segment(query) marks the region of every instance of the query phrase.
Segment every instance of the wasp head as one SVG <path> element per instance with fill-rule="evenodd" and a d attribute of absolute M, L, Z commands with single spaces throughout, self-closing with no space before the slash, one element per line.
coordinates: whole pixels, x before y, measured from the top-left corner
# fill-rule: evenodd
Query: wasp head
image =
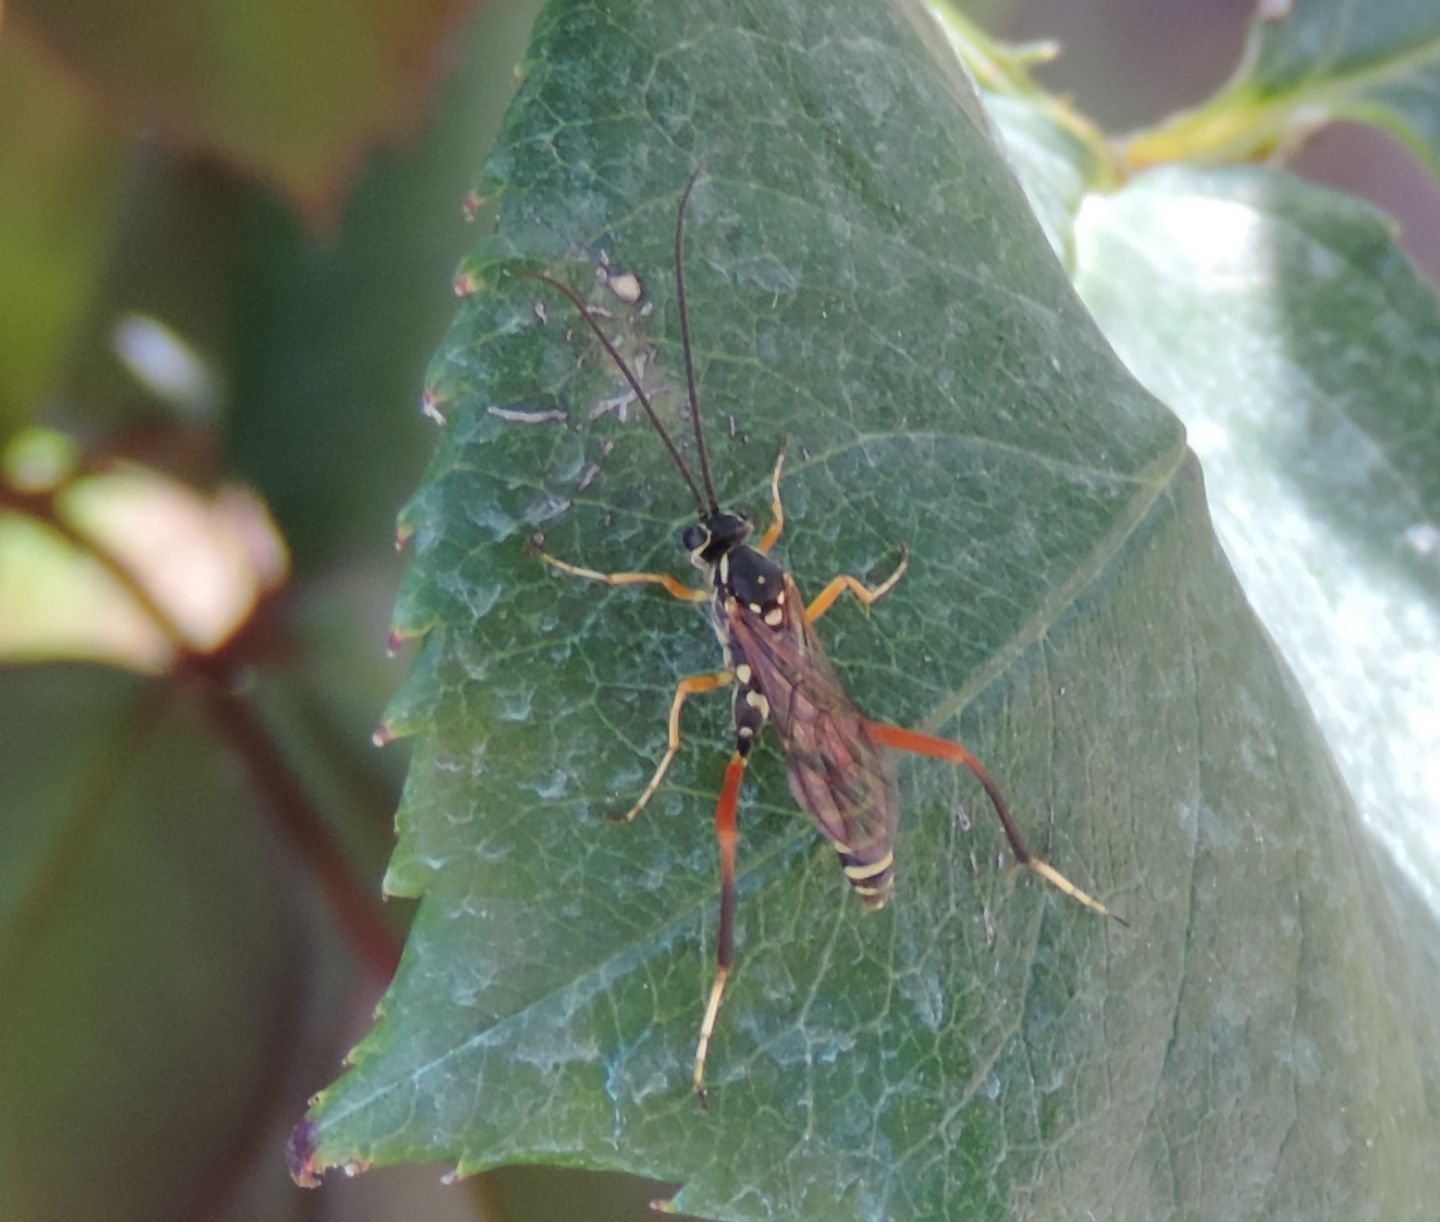
<path fill-rule="evenodd" d="M 703 569 L 715 566 L 722 556 L 744 543 L 753 532 L 753 523 L 744 514 L 728 510 L 719 510 L 686 527 L 681 536 L 681 542 L 691 554 L 691 561 L 697 567 Z"/>

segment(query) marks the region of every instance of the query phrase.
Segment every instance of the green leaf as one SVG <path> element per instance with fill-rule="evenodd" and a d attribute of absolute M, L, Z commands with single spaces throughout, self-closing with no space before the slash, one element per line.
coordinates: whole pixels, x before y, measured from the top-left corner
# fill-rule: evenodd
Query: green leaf
<path fill-rule="evenodd" d="M 1440 172 L 1440 10 L 1428 0 L 1407 0 L 1363 7 L 1350 0 L 1307 0 L 1285 5 L 1282 15 L 1272 16 L 1260 5 L 1252 24 L 1242 65 L 1227 86 L 1203 106 L 1167 121 L 1127 142 L 1126 156 L 1135 167 L 1179 159 L 1215 161 L 1250 157 L 1296 140 L 1326 122 L 1348 119 L 1383 127 L 1402 141 L 1435 172 Z"/>
<path fill-rule="evenodd" d="M 1177 168 L 1143 177 L 1112 198 L 1093 198 L 1081 215 L 1077 285 L 1129 368 L 1183 416 L 1205 466 L 1216 527 L 1248 595 L 1286 655 L 1319 718 L 1337 763 L 1366 816 L 1436 905 L 1440 907 L 1440 734 L 1434 715 L 1440 641 L 1440 317 L 1435 294 L 1400 252 L 1391 223 L 1364 204 L 1282 174 L 1259 171 L 1200 171 Z"/>
<path fill-rule="evenodd" d="M 242 6 L 174 0 L 151 0 L 117 7 L 102 0 L 12 0 L 10 16 L 45 44 L 52 54 L 102 98 L 110 115 L 157 131 L 175 144 L 220 156 L 283 189 L 315 218 L 326 218 L 369 146 L 406 135 L 424 99 L 424 87 L 461 9 L 451 0 L 320 0 L 297 6 L 284 0 L 253 0 Z"/>
<path fill-rule="evenodd" d="M 1041 89 L 1030 77 L 1031 64 L 1052 59 L 1058 48 L 1051 44 L 1017 48 L 996 42 L 948 0 L 931 0 L 929 10 L 950 51 L 970 72 L 983 99 L 985 112 L 1001 134 L 1005 152 L 1055 253 L 1068 267 L 1073 261 L 1070 239 L 1075 214 L 1088 191 L 1116 185 L 1118 172 L 1112 148 L 1102 133 L 1067 102 Z"/>
<path fill-rule="evenodd" d="M 502 202 L 498 230 L 466 263 L 470 296 L 433 368 L 428 396 L 445 420 L 438 456 L 404 520 L 416 556 L 396 625 L 425 639 L 416 672 L 388 724 L 417 738 L 388 888 L 423 898 L 403 965 L 348 1073 L 320 1097 L 295 1137 L 297 1172 L 447 1158 L 463 1172 L 524 1160 L 627 1169 L 684 1182 L 678 1208 L 723 1218 L 1082 1217 L 1353 1215 L 1380 1202 L 1395 1216 L 1417 1215 L 1424 1188 L 1411 1173 L 1435 1141 L 1435 992 L 1400 936 L 1321 740 L 1211 536 L 1199 479 L 1174 420 L 1132 382 L 1079 305 L 972 108 L 895 10 L 856 1 L 837 4 L 555 3 L 545 13 L 487 182 Z M 700 157 L 687 264 L 700 381 L 724 494 L 758 506 L 781 436 L 790 437 L 785 557 L 809 591 L 838 571 L 880 577 L 907 539 L 913 570 L 870 617 L 843 603 L 823 621 L 827 644 L 864 710 L 966 739 L 991 766 L 1037 845 L 1053 811 L 1057 864 L 1135 922 L 1129 933 L 1003 868 L 1002 839 L 972 781 L 934 763 L 905 763 L 897 900 L 867 915 L 789 796 L 774 746 L 757 752 L 744 799 L 737 965 L 711 1058 L 711 1112 L 701 1113 L 689 1092 L 689 1059 L 711 971 L 717 883 L 710 815 L 730 737 L 723 699 L 686 708 L 686 748 L 655 804 L 630 827 L 600 817 L 632 799 L 658 759 L 675 679 L 717 665 L 705 619 L 654 592 L 599 587 L 549 575 L 523 545 L 538 528 L 555 554 L 602 569 L 681 569 L 688 496 L 644 422 L 594 412 L 624 385 L 559 300 L 502 274 L 513 260 L 541 263 L 605 306 L 627 351 L 654 350 L 645 378 L 681 437 L 679 328 L 668 278 L 675 198 Z M 629 310 L 595 281 L 602 255 L 645 281 L 645 304 Z"/>
<path fill-rule="evenodd" d="M 97 668 L 58 667 L 0 669 L 0 735 L 5 745 L 5 817 L 0 820 L 0 1095 L 11 1103 L 0 1110 L 0 1217 L 148 1219 L 184 1214 L 234 1175 L 233 1159 L 287 1081 L 287 1064 L 306 1027 L 302 1002 L 316 966 L 306 961 L 300 906 L 276 899 L 272 840 L 246 809 L 245 791 L 182 700 L 167 706 L 153 686 Z M 155 1133 L 173 1136 L 160 1148 Z"/>
<path fill-rule="evenodd" d="M 111 192 L 123 166 L 123 142 L 108 132 L 89 106 L 29 42 L 8 32 L 0 42 L 0 264 L 5 270 L 0 279 L 0 440 L 40 412 L 54 386 L 62 359 L 95 289 L 97 260 L 104 246 L 111 209 Z"/>
<path fill-rule="evenodd" d="M 1054 122 L 1051 116 L 1031 103 L 996 94 L 984 94 L 986 108 L 1003 142 L 1003 147 L 1025 195 L 1056 256 L 1068 267 L 1074 265 L 1073 232 L 1075 217 L 1094 184 L 1086 167 L 1093 162 L 1089 150 L 1068 129 Z"/>
<path fill-rule="evenodd" d="M 453 50 L 457 65 L 413 145 L 401 156 L 376 159 L 357 183 L 333 235 L 320 239 L 268 199 L 251 192 L 241 206 L 244 221 L 234 239 L 237 286 L 231 336 L 233 406 L 226 419 L 226 446 L 237 469 L 260 489 L 284 526 L 299 568 L 308 572 L 338 556 L 372 555 L 376 541 L 389 535 L 396 506 L 408 495 L 432 441 L 418 409 L 425 362 L 444 335 L 455 305 L 449 277 L 473 236 L 461 206 L 474 175 L 472 148 L 490 146 L 514 89 L 513 64 L 523 50 L 539 1 L 480 6 L 463 41 Z"/>

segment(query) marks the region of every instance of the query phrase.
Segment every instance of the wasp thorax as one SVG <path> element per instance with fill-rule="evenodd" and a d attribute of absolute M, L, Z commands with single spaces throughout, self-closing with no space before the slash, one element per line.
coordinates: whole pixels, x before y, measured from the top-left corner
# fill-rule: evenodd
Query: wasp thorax
<path fill-rule="evenodd" d="M 753 524 L 745 515 L 732 511 L 720 510 L 685 528 L 681 536 L 682 543 L 691 554 L 692 561 L 699 566 L 712 566 L 718 563 L 720 557 L 746 541 L 753 531 Z"/>

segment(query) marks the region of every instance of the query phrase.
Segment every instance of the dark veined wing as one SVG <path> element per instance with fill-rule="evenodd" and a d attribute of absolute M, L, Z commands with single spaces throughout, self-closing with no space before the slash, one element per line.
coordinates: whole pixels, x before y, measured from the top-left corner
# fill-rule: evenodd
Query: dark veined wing
<path fill-rule="evenodd" d="M 728 604 L 729 626 L 739 658 L 751 667 L 753 683 L 763 695 L 786 757 L 791 791 L 797 803 L 836 846 L 849 881 L 871 907 L 879 907 L 888 898 L 892 884 L 893 846 L 899 815 L 895 769 L 891 757 L 870 735 L 867 721 L 854 704 L 816 634 L 805 619 L 804 600 L 788 573 L 784 580 L 783 618 L 774 626 L 735 600 Z"/>

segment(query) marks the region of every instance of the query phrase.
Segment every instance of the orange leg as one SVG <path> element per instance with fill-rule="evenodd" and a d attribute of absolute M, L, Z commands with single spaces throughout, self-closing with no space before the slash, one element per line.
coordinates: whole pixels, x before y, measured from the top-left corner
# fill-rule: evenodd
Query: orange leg
<path fill-rule="evenodd" d="M 763 536 L 756 550 L 763 554 L 768 553 L 782 535 L 784 526 L 784 515 L 779 486 L 786 453 L 786 443 L 782 442 L 775 466 L 772 473 L 771 485 L 773 521 Z"/>
<path fill-rule="evenodd" d="M 868 729 L 877 742 L 892 749 L 928 756 L 964 766 L 976 776 L 988 795 L 1001 822 L 1013 853 L 1019 863 L 1029 868 L 1057 889 L 1084 905 L 1125 925 L 1126 921 L 1072 883 L 1045 861 L 1030 852 L 998 787 L 975 756 L 961 744 L 885 723 L 868 722 Z"/>
<path fill-rule="evenodd" d="M 624 822 L 633 821 L 654 796 L 682 745 L 680 733 L 680 719 L 683 706 L 688 696 L 710 692 L 733 683 L 734 673 L 728 669 L 711 674 L 687 677 L 681 680 L 677 687 L 669 717 L 667 750 L 655 772 L 639 798 L 629 811 L 618 818 Z"/>
<path fill-rule="evenodd" d="M 564 574 L 616 586 L 647 584 L 659 585 L 678 600 L 693 603 L 708 602 L 711 596 L 707 592 L 690 587 L 671 575 L 643 572 L 605 573 L 571 564 L 554 557 L 536 547 L 534 551 L 538 558 L 548 566 Z"/>
<path fill-rule="evenodd" d="M 736 752 L 728 765 L 716 811 L 716 827 L 720 847 L 722 884 L 716 972 L 701 1027 L 695 1060 L 693 1082 L 698 1101 L 703 1108 L 707 1107 L 704 1085 L 704 1070 L 710 1044 L 734 955 L 734 920 L 736 900 L 735 864 L 738 840 L 737 817 L 738 798 L 748 758 Z"/>
<path fill-rule="evenodd" d="M 806 608 L 806 621 L 813 624 L 828 611 L 841 594 L 849 591 L 867 608 L 891 591 L 908 568 L 908 549 L 904 543 L 900 544 L 901 560 L 895 571 L 877 587 L 868 588 L 851 575 L 844 575 L 834 578 Z"/>

